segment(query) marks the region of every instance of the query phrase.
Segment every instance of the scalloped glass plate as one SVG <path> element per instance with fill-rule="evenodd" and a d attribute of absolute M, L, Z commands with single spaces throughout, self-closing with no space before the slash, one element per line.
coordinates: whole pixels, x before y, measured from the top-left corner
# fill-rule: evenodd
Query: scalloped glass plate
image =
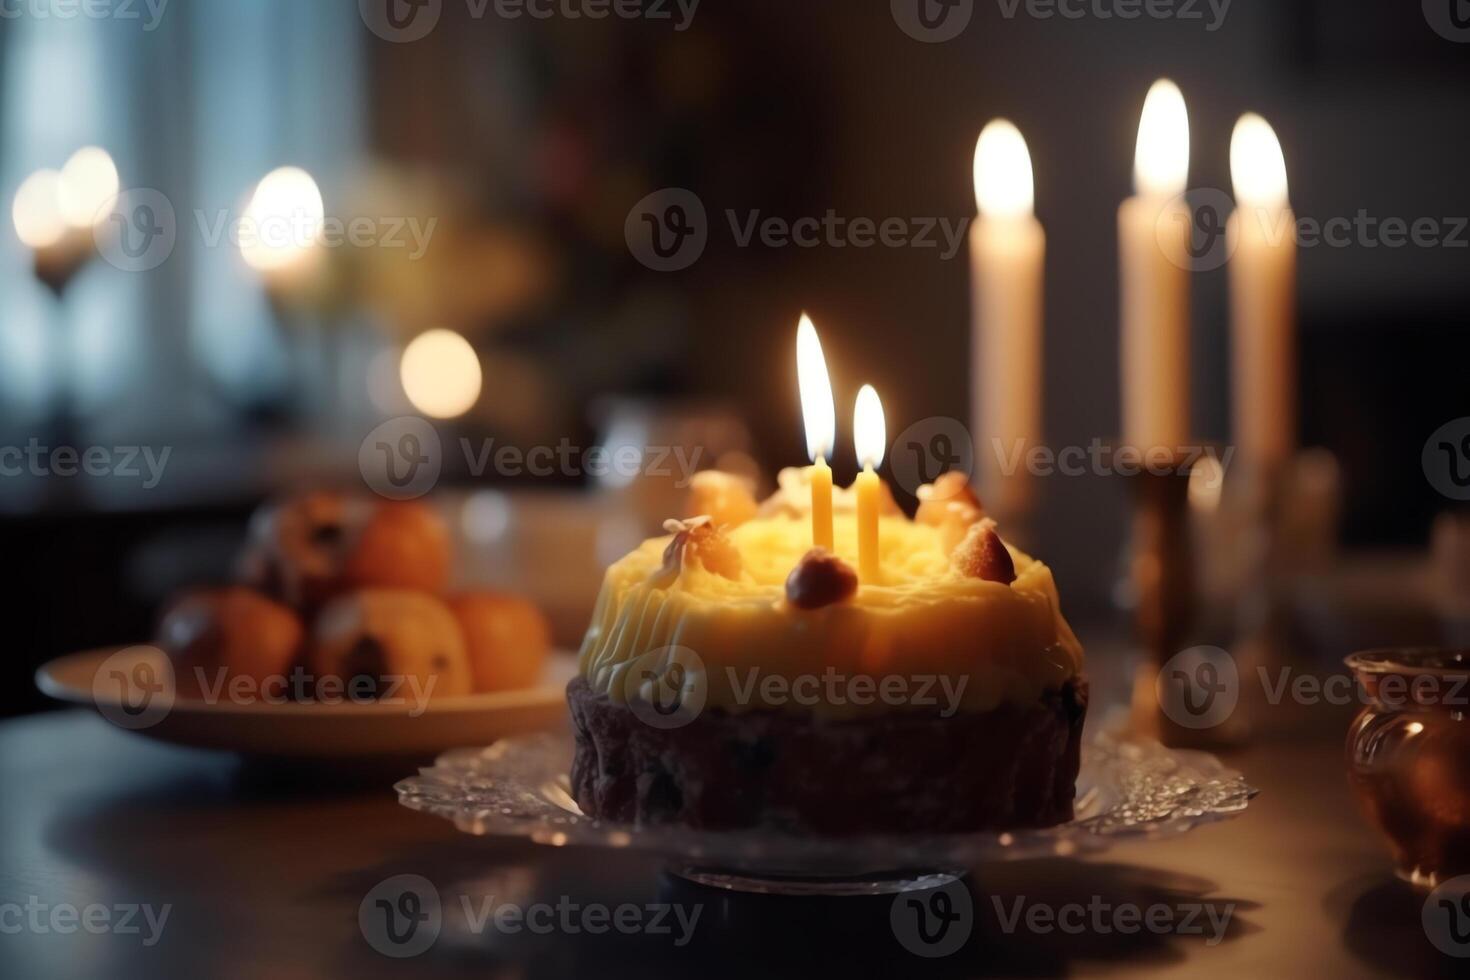
<path fill-rule="evenodd" d="M 1241 776 L 1206 753 L 1168 749 L 1153 741 L 1127 740 L 1102 733 L 1084 745 L 1074 821 L 1051 828 L 949 835 L 897 835 L 829 838 L 796 836 L 766 831 L 711 832 L 664 826 L 639 827 L 598 822 L 582 814 L 568 789 L 573 746 L 568 736 L 536 735 L 506 739 L 480 750 L 464 749 L 446 753 L 432 766 L 396 785 L 402 805 L 449 819 L 468 834 L 517 837 L 552 846 L 572 845 L 635 849 L 665 856 L 687 877 L 724 887 L 801 892 L 802 888 L 754 888 L 755 881 L 867 881 L 852 892 L 898 891 L 893 882 L 921 882 L 907 887 L 930 887 L 935 875 L 994 861 L 1096 853 L 1119 841 L 1158 839 L 1241 814 L 1256 792 Z"/>

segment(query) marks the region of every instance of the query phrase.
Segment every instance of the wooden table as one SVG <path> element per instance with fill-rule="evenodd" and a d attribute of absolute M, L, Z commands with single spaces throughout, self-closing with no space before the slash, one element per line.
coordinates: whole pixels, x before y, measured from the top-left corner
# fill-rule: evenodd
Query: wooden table
<path fill-rule="evenodd" d="M 1230 758 L 1262 791 L 1248 815 L 1165 842 L 1126 846 L 1084 863 L 1050 860 L 987 868 L 969 878 L 975 913 L 972 935 L 962 951 L 942 959 L 919 959 L 901 946 L 889 924 L 890 899 L 763 899 L 706 890 L 662 874 L 659 862 L 632 854 L 560 849 L 462 836 L 449 823 L 398 807 L 387 774 L 364 789 L 332 788 L 320 776 L 292 781 L 223 756 L 156 744 L 80 712 L 53 713 L 0 723 L 0 975 L 30 978 L 425 976 L 638 977 L 777 974 L 1112 975 L 1255 977 L 1449 975 L 1457 965 L 1431 948 L 1420 927 L 1421 899 L 1391 879 L 1384 849 L 1359 816 L 1342 774 L 1341 739 L 1350 712 L 1314 707 L 1279 733 Z M 459 897 L 478 910 L 483 902 L 589 907 L 664 901 L 702 909 L 691 940 L 680 947 L 671 935 L 470 930 Z M 432 948 L 411 959 L 391 959 L 374 950 L 358 925 L 358 906 L 378 882 L 404 873 L 431 881 L 443 900 L 443 928 Z M 1208 934 L 1122 934 L 1114 929 L 1007 933 L 1000 922 L 1020 903 L 1029 906 L 1166 907 L 1180 924 L 1192 906 L 1205 904 L 1230 922 L 1218 943 Z M 56 931 L 49 916 L 66 908 L 121 924 L 125 905 L 171 909 L 153 944 L 142 912 L 132 918 L 140 933 Z"/>

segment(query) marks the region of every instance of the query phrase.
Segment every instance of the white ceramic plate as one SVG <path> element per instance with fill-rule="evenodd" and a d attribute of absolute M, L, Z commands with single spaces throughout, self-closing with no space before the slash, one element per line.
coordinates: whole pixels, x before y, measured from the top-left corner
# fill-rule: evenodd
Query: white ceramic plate
<path fill-rule="evenodd" d="M 429 756 L 457 747 L 485 745 L 510 735 L 565 730 L 569 722 L 564 689 L 576 671 L 575 656 L 564 652 L 551 655 L 542 683 L 533 689 L 456 697 L 402 698 L 393 703 L 295 703 L 272 697 L 211 701 L 173 696 L 172 685 L 158 679 L 172 676 L 166 657 L 155 647 L 139 646 L 105 649 L 69 655 L 47 663 L 36 672 L 36 684 L 43 693 L 58 700 L 90 707 L 119 727 L 178 744 L 237 752 L 245 755 L 301 759 L 336 760 Z"/>

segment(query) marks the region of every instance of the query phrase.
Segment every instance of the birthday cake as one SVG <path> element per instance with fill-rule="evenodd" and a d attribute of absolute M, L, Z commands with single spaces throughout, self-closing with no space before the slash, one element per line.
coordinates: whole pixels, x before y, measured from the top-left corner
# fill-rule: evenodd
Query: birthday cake
<path fill-rule="evenodd" d="M 776 495 L 759 506 L 738 479 L 719 473 L 700 474 L 686 520 L 669 522 L 667 536 L 649 540 L 610 567 L 580 653 L 579 674 L 567 689 L 576 741 L 571 790 L 585 814 L 609 821 L 722 829 L 762 827 L 802 834 L 958 832 L 1048 826 L 1071 820 L 1087 694 L 1081 645 L 1062 616 L 1051 570 L 1005 542 L 960 474 L 950 474 L 921 491 L 918 513 L 910 520 L 886 497 L 879 523 L 878 581 L 857 574 L 859 522 L 849 492 L 836 491 L 832 549 L 813 548 L 805 470 L 788 470 Z"/>

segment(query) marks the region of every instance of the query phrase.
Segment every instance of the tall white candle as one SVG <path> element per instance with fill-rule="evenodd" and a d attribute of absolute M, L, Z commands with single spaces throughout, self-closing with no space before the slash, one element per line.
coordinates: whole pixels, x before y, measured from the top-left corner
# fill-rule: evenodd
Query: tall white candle
<path fill-rule="evenodd" d="M 1231 141 L 1231 169 L 1237 207 L 1229 222 L 1233 393 L 1233 437 L 1243 463 L 1254 468 L 1272 468 L 1282 463 L 1293 451 L 1296 441 L 1296 343 L 1295 304 L 1296 256 L 1295 217 L 1289 203 L 1287 174 L 1280 144 L 1270 125 L 1259 115 L 1245 114 L 1237 123 Z"/>
<path fill-rule="evenodd" d="M 1190 235 L 1190 211 L 1179 197 L 1187 188 L 1189 156 L 1188 116 L 1182 95 L 1174 83 L 1161 79 L 1150 88 L 1141 117 L 1135 157 L 1135 196 L 1123 202 L 1119 212 L 1122 416 L 1124 444 L 1146 450 L 1156 447 L 1181 448 L 1189 443 L 1190 385 L 1190 287 L 1187 251 Z"/>
<path fill-rule="evenodd" d="M 1007 474 L 1008 462 L 1041 440 L 1043 275 L 1046 240 L 1044 230 L 1034 215 L 1034 183 L 1030 155 L 1022 134 L 1007 120 L 994 120 L 981 132 L 974 157 L 974 181 L 979 217 L 971 229 L 972 305 L 972 414 L 983 499 L 998 513 L 1012 516 L 1029 510 L 1033 487 L 1024 465 Z"/>

